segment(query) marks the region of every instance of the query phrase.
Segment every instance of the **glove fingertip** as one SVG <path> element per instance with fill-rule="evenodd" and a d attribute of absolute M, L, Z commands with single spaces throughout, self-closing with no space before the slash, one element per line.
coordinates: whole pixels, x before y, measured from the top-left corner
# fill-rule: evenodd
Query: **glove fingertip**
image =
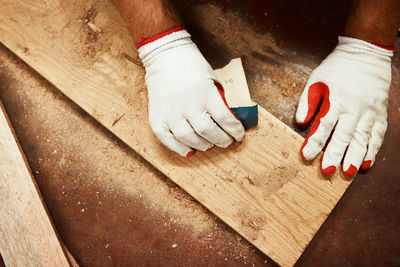
<path fill-rule="evenodd" d="M 353 178 L 358 171 L 357 167 L 356 167 L 352 164 L 351 163 L 349 167 L 345 172 L 343 169 L 343 165 L 342 168 L 343 173 L 346 177 Z"/>
<path fill-rule="evenodd" d="M 301 127 L 305 126 L 309 123 L 311 119 L 314 114 L 311 107 L 310 108 L 309 97 L 309 88 L 305 88 L 302 95 L 300 98 L 295 116 L 295 121 L 297 125 Z"/>
<path fill-rule="evenodd" d="M 303 114 L 305 113 L 304 108 L 305 107 L 300 107 L 301 103 L 300 101 L 297 111 L 296 110 L 295 121 L 298 126 L 302 127 L 306 126 L 309 122 L 309 120 L 307 123 L 306 119 L 308 116 Z"/>
<path fill-rule="evenodd" d="M 229 148 L 236 142 L 234 141 L 228 145 L 227 148 Z"/>
<path fill-rule="evenodd" d="M 326 176 L 330 176 L 334 174 L 336 170 L 336 167 L 332 165 L 325 168 L 322 168 L 322 164 L 321 167 L 321 172 Z"/>
<path fill-rule="evenodd" d="M 302 127 L 308 124 L 305 120 L 307 116 L 305 114 L 308 107 L 304 107 L 303 101 L 301 100 L 300 100 L 297 111 L 296 110 L 295 120 L 296 124 L 301 127 Z"/>
<path fill-rule="evenodd" d="M 315 152 L 317 152 L 313 148 L 311 143 L 309 143 L 309 137 L 307 137 L 304 142 L 300 150 L 300 155 L 304 162 L 305 160 L 306 162 L 314 159 L 316 155 Z"/>
<path fill-rule="evenodd" d="M 326 163 L 327 160 L 325 159 L 324 161 L 325 155 L 325 153 L 324 153 L 321 159 L 320 164 L 320 169 L 323 175 L 327 176 L 331 176 L 335 173 L 336 169 L 336 166 L 331 163 Z M 323 166 L 326 166 L 327 164 L 328 166 L 324 168 Z"/>
<path fill-rule="evenodd" d="M 367 169 L 371 168 L 372 164 L 372 160 L 365 160 L 360 167 L 360 169 L 365 170 L 369 170 Z"/>
<path fill-rule="evenodd" d="M 204 151 L 207 152 L 211 151 L 211 150 L 215 147 L 213 146 L 208 148 Z"/>
<path fill-rule="evenodd" d="M 186 158 L 189 158 L 194 155 L 195 151 L 191 150 L 193 151 L 189 151 L 186 155 Z"/>
<path fill-rule="evenodd" d="M 243 140 L 245 133 L 245 131 L 242 125 L 240 124 L 241 125 L 237 127 L 240 127 L 240 131 L 239 129 L 238 132 L 235 136 L 233 136 L 236 141 L 241 142 Z"/>
<path fill-rule="evenodd" d="M 300 154 L 303 161 L 308 161 L 305 156 L 303 152 L 304 146 L 304 144 L 300 150 Z"/>

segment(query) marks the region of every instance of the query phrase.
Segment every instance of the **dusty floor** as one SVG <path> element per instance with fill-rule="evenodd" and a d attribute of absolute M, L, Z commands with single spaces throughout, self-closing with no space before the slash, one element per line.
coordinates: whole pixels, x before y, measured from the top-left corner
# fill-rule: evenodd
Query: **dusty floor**
<path fill-rule="evenodd" d="M 5 48 L 0 45 L 0 95 L 32 169 L 61 238 L 82 266 L 125 266 L 133 264 L 139 266 L 251 266 L 274 265 L 269 259 L 221 222 L 190 197 L 94 121 Z M 249 85 L 253 99 L 293 128 L 293 118 L 298 98 L 310 72 L 329 52 L 335 44 L 336 35 L 340 32 L 349 9 L 348 3 L 342 1 L 322 6 L 320 1 L 296 1 L 295 5 L 288 1 L 180 1 L 180 10 L 196 42 L 214 67 L 220 67 L 236 56 L 242 56 Z M 400 105 L 400 56 L 396 55 L 393 66 L 393 81 L 389 106 L 389 127 L 384 144 L 373 169 L 358 176 L 298 262 L 298 266 L 358 266 L 362 265 L 387 266 L 400 265 L 400 169 L 393 165 L 398 161 Z"/>

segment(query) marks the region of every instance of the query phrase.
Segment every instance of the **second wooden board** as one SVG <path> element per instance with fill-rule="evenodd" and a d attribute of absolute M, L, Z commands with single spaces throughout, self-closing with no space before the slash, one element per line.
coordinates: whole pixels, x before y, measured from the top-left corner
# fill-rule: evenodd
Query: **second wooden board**
<path fill-rule="evenodd" d="M 68 251 L 67 258 L 63 246 L 60 242 L 42 200 L 35 181 L 26 161 L 25 157 L 18 143 L 1 101 L 0 102 L 0 210 L 0 251 L 7 266 L 71 266 L 78 266 Z"/>

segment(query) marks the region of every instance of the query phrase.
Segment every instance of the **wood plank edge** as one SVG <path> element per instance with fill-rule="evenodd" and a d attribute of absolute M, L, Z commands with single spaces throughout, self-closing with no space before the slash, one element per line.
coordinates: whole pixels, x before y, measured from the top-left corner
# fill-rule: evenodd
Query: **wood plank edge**
<path fill-rule="evenodd" d="M 30 174 L 31 180 L 38 195 L 41 202 L 43 208 L 46 214 L 52 228 L 52 232 L 54 233 L 56 237 L 59 242 L 60 246 L 69 265 L 74 267 L 79 266 L 75 260 L 72 255 L 63 244 L 62 240 L 61 239 L 56 230 L 54 223 L 51 218 L 51 217 L 40 191 L 33 174 L 29 165 L 27 159 L 25 155 L 10 121 L 1 99 L 0 100 L 0 108 L 5 118 L 16 143 L 19 151 L 23 159 L 27 169 Z"/>

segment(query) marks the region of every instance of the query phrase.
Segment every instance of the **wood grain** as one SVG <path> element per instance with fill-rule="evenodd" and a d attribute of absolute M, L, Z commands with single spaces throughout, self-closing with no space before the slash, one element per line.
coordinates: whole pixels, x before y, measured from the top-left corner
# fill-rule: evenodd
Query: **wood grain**
<path fill-rule="evenodd" d="M 235 144 L 228 150 L 215 149 L 207 153 L 197 153 L 189 159 L 182 158 L 161 145 L 153 135 L 147 121 L 147 102 L 145 86 L 143 80 L 144 70 L 139 66 L 133 42 L 118 13 L 109 1 L 74 1 L 73 7 L 60 0 L 7 1 L 0 0 L 0 41 L 58 88 L 62 92 L 143 157 L 244 237 L 279 264 L 285 266 L 293 265 L 351 183 L 338 173 L 329 180 L 320 174 L 318 161 L 306 166 L 300 158 L 298 151 L 304 139 L 261 107 L 259 114 L 259 126 L 247 132 L 243 144 Z M 87 22 L 93 23 L 102 33 L 92 31 Z"/>
<path fill-rule="evenodd" d="M 0 102 L 0 204 L 0 250 L 6 266 L 70 266 L 50 219 L 44 206 L 35 181 L 9 122 L 1 101 Z M 70 259 L 76 267 L 77 265 L 71 255 Z"/>

